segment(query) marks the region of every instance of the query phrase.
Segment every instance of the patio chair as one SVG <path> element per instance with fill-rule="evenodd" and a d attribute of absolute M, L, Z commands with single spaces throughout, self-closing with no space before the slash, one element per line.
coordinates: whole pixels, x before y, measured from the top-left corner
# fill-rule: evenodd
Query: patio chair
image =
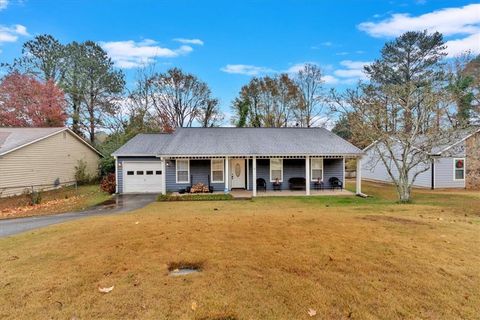
<path fill-rule="evenodd" d="M 341 180 L 336 177 L 331 177 L 329 180 L 329 182 L 331 189 L 336 190 L 334 189 L 338 189 L 342 190 L 343 188 L 343 184 Z"/>
<path fill-rule="evenodd" d="M 265 179 L 261 178 L 257 178 L 256 180 L 256 184 L 257 188 L 258 191 L 263 189 L 265 193 L 267 190 L 267 185 Z"/>

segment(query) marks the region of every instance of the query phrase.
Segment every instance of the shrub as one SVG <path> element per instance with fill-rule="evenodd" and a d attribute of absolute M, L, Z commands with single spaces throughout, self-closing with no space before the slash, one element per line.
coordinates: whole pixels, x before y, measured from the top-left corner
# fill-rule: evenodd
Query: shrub
<path fill-rule="evenodd" d="M 101 181 L 101 190 L 110 194 L 112 194 L 116 192 L 116 178 L 114 173 L 109 173 L 109 174 L 103 177 Z"/>
<path fill-rule="evenodd" d="M 30 205 L 36 205 L 41 203 L 42 199 L 42 197 L 41 192 L 37 191 L 33 191 L 31 194 L 31 198 Z"/>
<path fill-rule="evenodd" d="M 193 194 L 177 195 L 169 194 L 163 195 L 163 194 L 158 196 L 157 201 L 212 201 L 229 200 L 233 199 L 232 195 L 228 194 Z"/>
<path fill-rule="evenodd" d="M 87 164 L 84 160 L 80 160 L 77 162 L 77 166 L 75 166 L 75 178 L 76 182 L 80 185 L 84 184 L 88 184 L 91 180 L 92 182 L 92 178 L 87 172 Z"/>

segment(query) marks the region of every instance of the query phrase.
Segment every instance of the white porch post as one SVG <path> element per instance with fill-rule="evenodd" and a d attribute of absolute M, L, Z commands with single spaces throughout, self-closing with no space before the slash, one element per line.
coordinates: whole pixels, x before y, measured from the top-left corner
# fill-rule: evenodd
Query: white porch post
<path fill-rule="evenodd" d="M 310 195 L 310 160 L 310 156 L 306 156 L 305 161 L 305 166 L 306 188 L 306 194 L 307 196 Z"/>
<path fill-rule="evenodd" d="M 225 173 L 224 184 L 225 185 L 224 192 L 227 193 L 228 193 L 230 189 L 229 188 L 229 158 L 227 157 L 225 157 L 225 165 L 224 169 Z"/>
<path fill-rule="evenodd" d="M 344 190 L 346 187 L 346 159 L 344 155 L 343 160 L 343 177 L 342 184 Z"/>
<path fill-rule="evenodd" d="M 117 156 L 114 156 L 115 162 L 115 170 L 116 186 L 116 193 L 117 195 L 119 191 L 118 190 L 118 184 L 119 180 L 118 173 L 118 160 Z"/>
<path fill-rule="evenodd" d="M 162 194 L 166 194 L 166 161 L 167 161 L 166 159 L 162 157 L 161 159 L 162 165 Z"/>
<path fill-rule="evenodd" d="M 246 176 L 247 174 L 247 184 L 246 189 L 247 191 L 250 190 L 249 185 L 250 181 L 249 172 L 250 172 L 249 165 L 249 158 L 246 159 L 247 164 L 246 165 L 247 171 Z"/>
<path fill-rule="evenodd" d="M 256 186 L 257 169 L 256 156 L 253 156 L 252 167 L 253 171 L 252 172 L 252 182 L 253 190 L 252 194 L 254 198 L 255 197 L 257 196 L 257 184 Z"/>
<path fill-rule="evenodd" d="M 356 167 L 356 194 L 359 195 L 362 193 L 361 190 L 361 178 L 362 180 L 361 173 L 361 157 L 359 157 L 355 160 L 357 160 Z"/>

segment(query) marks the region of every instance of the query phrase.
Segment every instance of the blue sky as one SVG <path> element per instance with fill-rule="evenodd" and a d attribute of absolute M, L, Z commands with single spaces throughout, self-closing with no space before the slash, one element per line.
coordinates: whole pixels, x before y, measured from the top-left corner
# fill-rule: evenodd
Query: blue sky
<path fill-rule="evenodd" d="M 59 1 L 37 0 L 0 0 L 0 61 L 10 61 L 20 54 L 22 43 L 35 35 L 45 33 L 51 34 L 62 42 L 92 40 L 101 43 L 127 75 L 129 86 L 133 83 L 136 66 L 154 63 L 159 72 L 175 66 L 195 74 L 210 85 L 214 95 L 220 99 L 223 111 L 229 113 L 231 102 L 243 84 L 247 83 L 252 76 L 293 71 L 306 62 L 318 63 L 325 72 L 325 86 L 342 89 L 352 85 L 362 77 L 362 66 L 378 57 L 379 51 L 385 42 L 407 30 L 440 29 L 445 35 L 451 56 L 468 49 L 480 54 L 480 2 L 454 0 L 328 1 L 299 0 L 285 1 L 149 1 L 77 0 Z"/>

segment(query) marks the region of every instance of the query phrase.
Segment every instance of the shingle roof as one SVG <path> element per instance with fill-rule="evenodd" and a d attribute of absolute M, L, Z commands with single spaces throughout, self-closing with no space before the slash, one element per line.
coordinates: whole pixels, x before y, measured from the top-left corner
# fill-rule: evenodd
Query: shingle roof
<path fill-rule="evenodd" d="M 172 135 L 156 134 L 138 135 L 116 151 L 113 155 L 143 155 L 186 156 L 210 156 L 217 155 L 236 156 L 251 155 L 263 156 L 272 155 L 354 155 L 363 154 L 361 150 L 327 130 L 322 128 L 179 128 Z"/>
<path fill-rule="evenodd" d="M 0 127 L 0 155 L 2 155 L 25 145 L 55 133 L 66 129 L 62 127 L 46 128 L 10 128 Z"/>
<path fill-rule="evenodd" d="M 126 156 L 155 156 L 161 153 L 165 148 L 169 141 L 170 142 L 173 135 L 171 134 L 138 134 L 117 150 L 111 155 L 115 156 L 119 155 Z"/>

